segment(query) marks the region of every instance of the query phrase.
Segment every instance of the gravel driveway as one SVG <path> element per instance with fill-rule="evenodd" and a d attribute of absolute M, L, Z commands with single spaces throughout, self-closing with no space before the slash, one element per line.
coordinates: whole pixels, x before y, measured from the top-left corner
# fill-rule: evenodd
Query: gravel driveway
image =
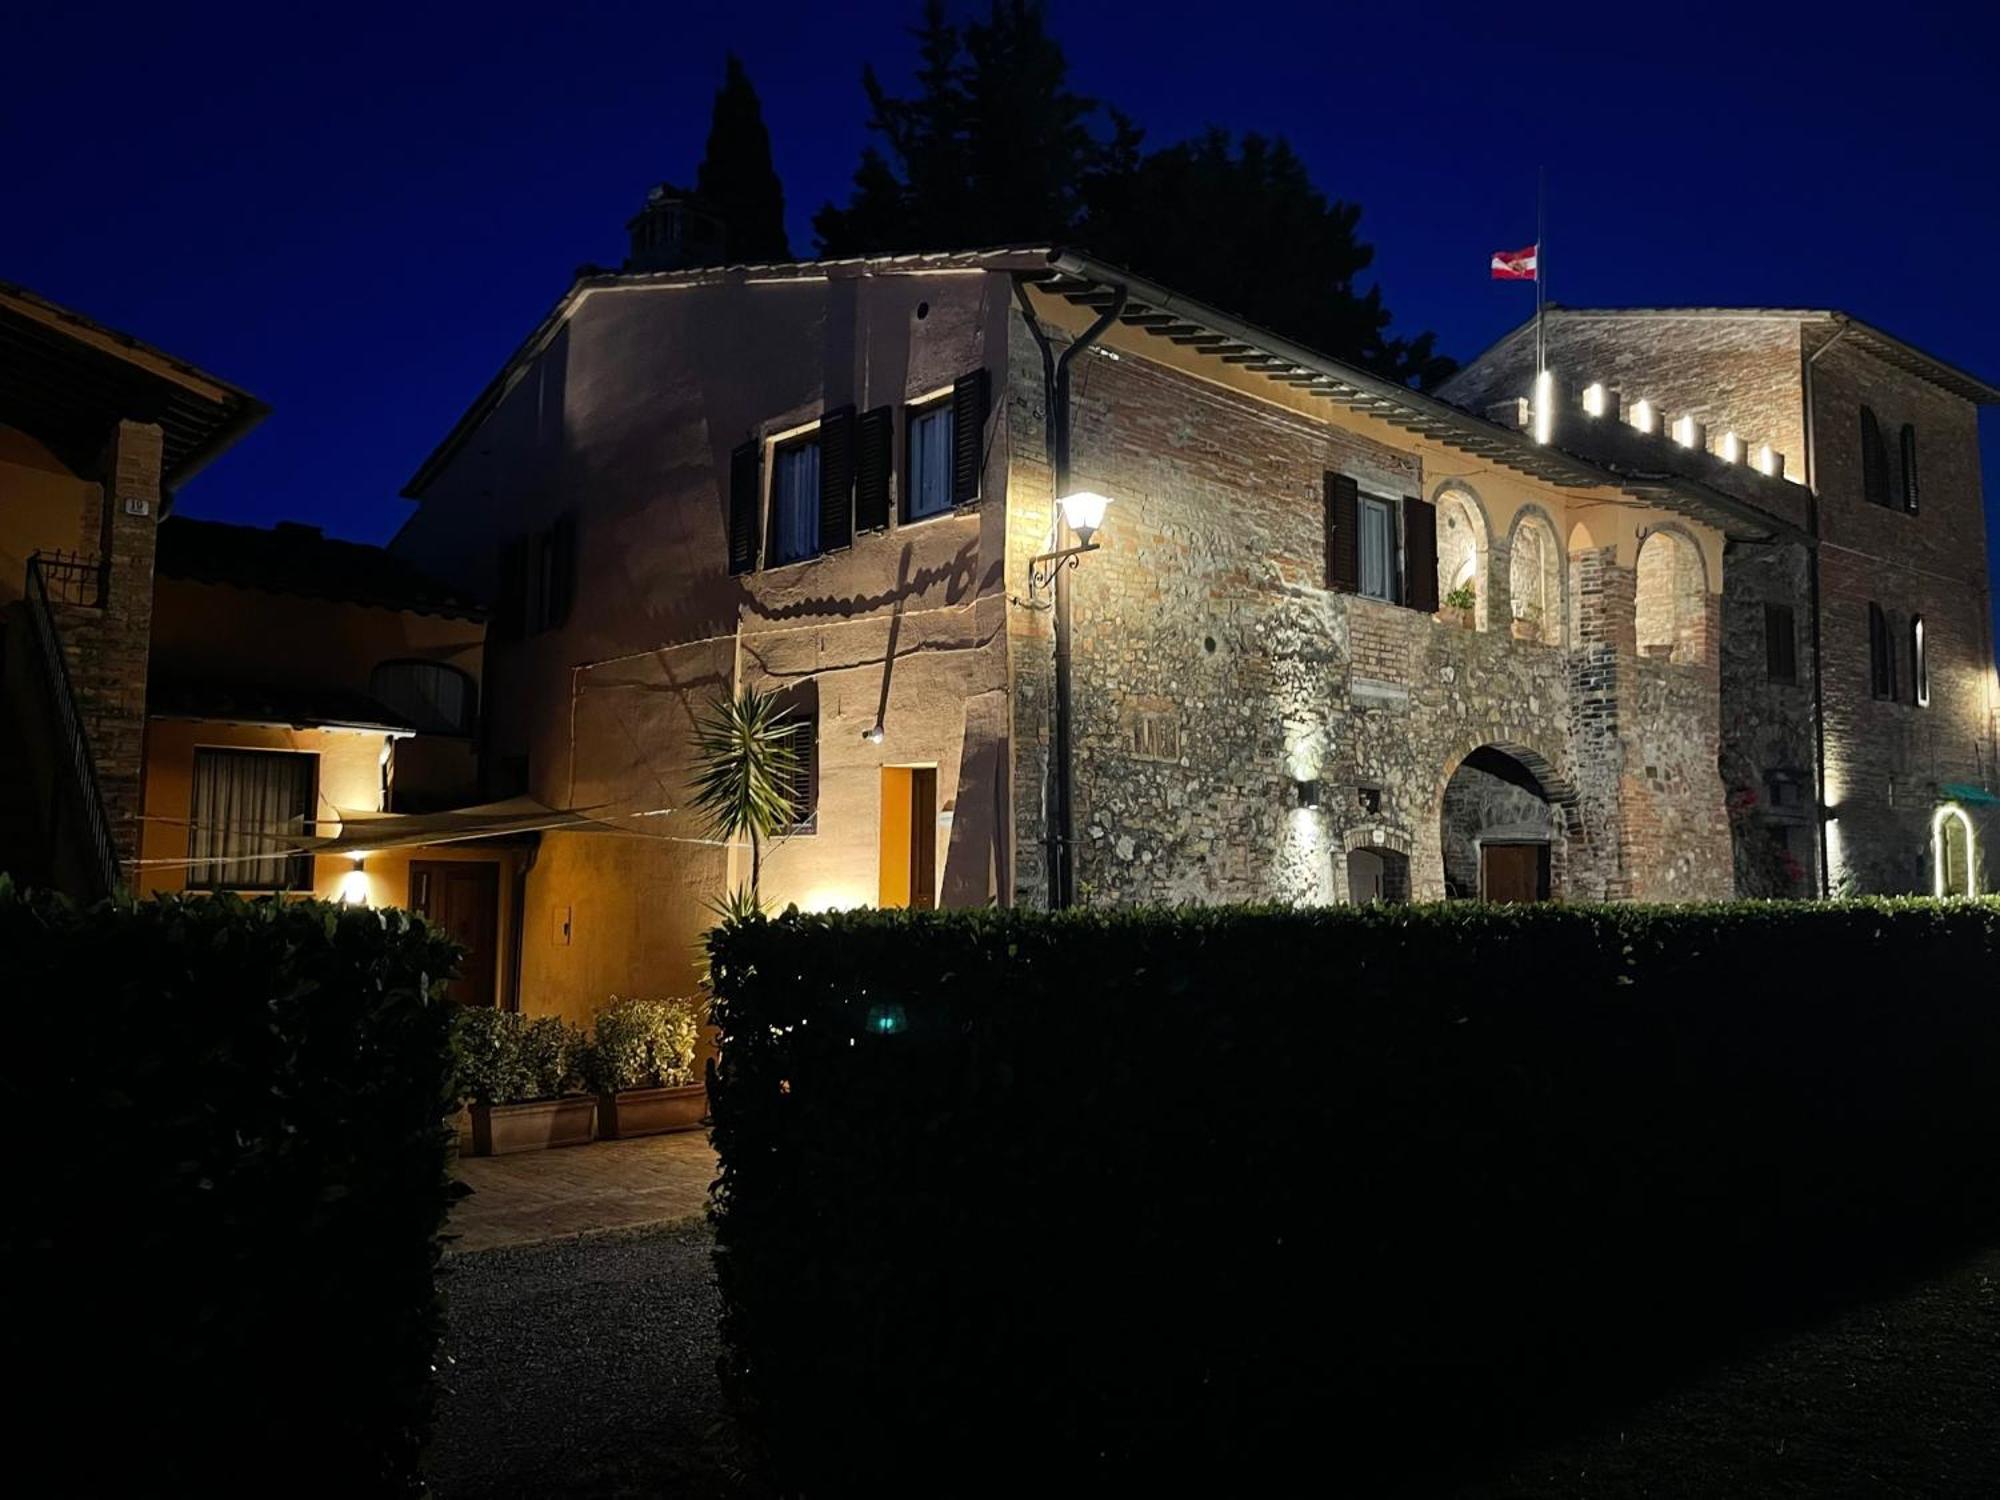
<path fill-rule="evenodd" d="M 718 1297 L 712 1278 L 710 1230 L 696 1223 L 452 1256 L 444 1284 L 450 1305 L 445 1394 L 425 1470 L 441 1500 L 480 1497 L 736 1496 L 756 1493 L 734 1478 L 716 1376 Z"/>

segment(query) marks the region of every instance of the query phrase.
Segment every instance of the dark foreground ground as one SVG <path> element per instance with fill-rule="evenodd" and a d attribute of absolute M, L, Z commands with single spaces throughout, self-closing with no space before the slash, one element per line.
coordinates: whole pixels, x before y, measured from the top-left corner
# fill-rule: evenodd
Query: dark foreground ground
<path fill-rule="evenodd" d="M 1882 1301 L 1853 1306 L 1817 1326 L 1736 1354 L 1673 1392 L 1638 1404 L 1595 1430 L 1493 1463 L 1489 1477 L 1455 1490 L 1461 1500 L 1543 1497 L 2000 1496 L 2000 1249 L 1989 1250 Z M 694 1225 L 465 1255 L 451 1261 L 450 1387 L 427 1470 L 441 1500 L 480 1496 L 597 1497 L 758 1495 L 761 1489 L 737 1472 L 715 1376 L 717 1306 L 706 1227 Z"/>

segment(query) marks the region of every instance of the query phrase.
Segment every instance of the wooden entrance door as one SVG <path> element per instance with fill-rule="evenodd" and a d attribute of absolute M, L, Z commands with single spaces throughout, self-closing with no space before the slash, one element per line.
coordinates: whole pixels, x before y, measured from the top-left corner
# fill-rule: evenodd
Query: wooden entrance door
<path fill-rule="evenodd" d="M 491 1007 L 497 1003 L 495 979 L 498 941 L 498 866 L 490 861 L 411 861 L 409 909 L 442 927 L 467 950 L 461 976 L 448 986 L 449 997 L 463 1004 Z"/>
<path fill-rule="evenodd" d="M 937 769 L 921 767 L 883 767 L 878 906 L 933 909 L 936 891 Z"/>
<path fill-rule="evenodd" d="M 1480 847 L 1481 865 L 1481 896 L 1487 901 L 1503 903 L 1538 902 L 1549 898 L 1549 872 L 1548 845 L 1538 843 L 1482 843 Z"/>

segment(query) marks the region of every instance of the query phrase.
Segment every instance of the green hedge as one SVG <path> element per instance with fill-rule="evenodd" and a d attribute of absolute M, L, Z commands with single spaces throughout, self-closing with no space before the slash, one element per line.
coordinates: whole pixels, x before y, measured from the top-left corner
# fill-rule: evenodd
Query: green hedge
<path fill-rule="evenodd" d="M 11 1136 L 0 1262 L 7 1274 L 13 1471 L 59 1477 L 60 1493 L 403 1493 L 417 1490 L 416 1456 L 429 1424 L 442 1309 L 435 1281 L 448 1196 L 449 1003 L 439 986 L 458 962 L 450 940 L 403 913 L 304 901 L 173 898 L 76 908 L 55 898 L 20 895 L 0 876 L 0 975 L 10 1006 L 0 1080 Z"/>
<path fill-rule="evenodd" d="M 955 1494 L 1060 1474 L 1248 1485 L 1288 1467 L 1390 1485 L 1514 1436 L 1567 1401 L 1619 1390 L 1949 1246 L 1991 1216 L 2000 1144 L 2000 906 L 1875 901 L 1834 905 L 1206 910 L 1109 914 L 853 914 L 742 921 L 710 941 L 721 1051 L 711 1096 L 721 1167 L 715 1222 L 733 1391 L 785 1488 L 820 1494 L 909 1484 Z"/>

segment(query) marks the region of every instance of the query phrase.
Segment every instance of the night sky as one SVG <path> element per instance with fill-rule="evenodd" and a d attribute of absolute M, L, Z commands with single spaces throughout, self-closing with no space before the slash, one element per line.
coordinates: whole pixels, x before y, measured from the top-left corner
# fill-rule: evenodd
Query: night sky
<path fill-rule="evenodd" d="M 259 429 L 182 493 L 187 514 L 267 523 L 288 516 L 358 539 L 386 540 L 408 511 L 400 486 L 584 262 L 617 263 L 625 222 L 654 180 L 691 181 L 727 48 L 741 53 L 764 100 L 797 255 L 811 254 L 810 213 L 846 187 L 865 134 L 860 65 L 871 59 L 893 88 L 908 86 L 917 0 L 865 10 L 823 5 L 497 4 L 326 8 L 41 6 L 9 23 L 13 67 L 0 102 L 9 165 L 0 176 L 0 274 L 243 385 L 275 408 Z M 1532 310 L 1532 287 L 1489 282 L 1487 254 L 1533 240 L 1536 163 L 1548 163 L 1550 295 L 1574 303 L 1838 306 L 1990 379 L 2000 379 L 2000 127 L 1993 103 L 1996 7 L 1964 5 L 1955 21 L 1906 5 L 1878 10 L 1863 28 L 1831 7 L 1183 4 L 1058 4 L 1050 9 L 1078 90 L 1122 106 L 1162 142 L 1213 124 L 1290 136 L 1326 192 L 1358 202 L 1399 331 L 1436 327 L 1444 350 L 1465 359 Z M 1984 417 L 1986 472 L 2000 474 L 2000 412 Z"/>

